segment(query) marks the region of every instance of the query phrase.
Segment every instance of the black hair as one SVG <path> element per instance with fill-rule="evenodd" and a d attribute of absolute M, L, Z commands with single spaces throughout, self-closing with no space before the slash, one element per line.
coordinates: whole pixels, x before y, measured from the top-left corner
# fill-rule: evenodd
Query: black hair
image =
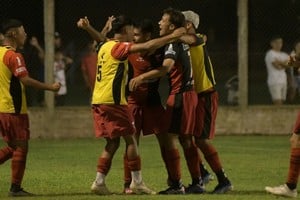
<path fill-rule="evenodd" d="M 1 30 L 0 32 L 4 34 L 5 34 L 12 28 L 18 28 L 24 25 L 23 24 L 21 21 L 20 21 L 16 19 L 8 19 L 4 21 L 1 24 Z"/>
<path fill-rule="evenodd" d="M 152 21 L 149 19 L 142 19 L 144 20 L 137 21 L 134 25 L 135 28 L 139 28 L 143 34 L 150 33 L 152 36 L 154 33 L 154 27 Z"/>
<path fill-rule="evenodd" d="M 272 42 L 278 39 L 283 39 L 280 35 L 276 34 L 278 35 L 274 35 L 270 38 L 270 42 Z"/>
<path fill-rule="evenodd" d="M 112 30 L 113 34 L 118 33 L 122 33 L 122 29 L 126 26 L 129 25 L 133 25 L 133 21 L 131 19 L 124 15 L 119 15 L 112 23 Z"/>
<path fill-rule="evenodd" d="M 183 14 L 182 15 L 181 11 L 175 9 L 170 7 L 170 8 L 165 9 L 163 12 L 163 14 L 166 14 L 170 16 L 170 22 L 175 25 L 176 28 L 183 27 L 185 26 L 185 18 Z"/>

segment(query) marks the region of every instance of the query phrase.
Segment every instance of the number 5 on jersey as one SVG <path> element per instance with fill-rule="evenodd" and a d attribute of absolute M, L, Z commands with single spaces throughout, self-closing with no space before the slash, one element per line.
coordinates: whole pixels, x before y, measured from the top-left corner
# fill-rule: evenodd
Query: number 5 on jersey
<path fill-rule="evenodd" d="M 102 65 L 98 65 L 97 68 L 97 74 L 96 79 L 99 83 L 101 80 L 102 76 L 101 71 Z"/>

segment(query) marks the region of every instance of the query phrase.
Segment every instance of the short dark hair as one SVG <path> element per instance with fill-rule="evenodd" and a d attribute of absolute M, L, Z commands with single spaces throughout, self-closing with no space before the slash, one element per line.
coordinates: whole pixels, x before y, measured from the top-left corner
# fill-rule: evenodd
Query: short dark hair
<path fill-rule="evenodd" d="M 277 35 L 273 35 L 270 39 L 270 42 L 272 42 L 278 39 L 283 39 L 279 34 L 275 34 Z"/>
<path fill-rule="evenodd" d="M 112 30 L 113 34 L 118 33 L 122 33 L 122 29 L 126 26 L 129 25 L 133 25 L 133 21 L 131 19 L 124 15 L 119 15 L 112 23 Z"/>
<path fill-rule="evenodd" d="M 154 27 L 152 21 L 149 19 L 142 19 L 144 20 L 137 21 L 134 25 L 135 28 L 139 28 L 143 34 L 149 33 L 153 35 L 154 33 Z"/>
<path fill-rule="evenodd" d="M 185 18 L 183 14 L 182 15 L 181 11 L 175 9 L 170 7 L 170 8 L 165 9 L 163 12 L 163 14 L 166 14 L 170 16 L 170 22 L 175 25 L 176 28 L 183 27 L 185 26 Z"/>
<path fill-rule="evenodd" d="M 4 20 L 1 25 L 1 33 L 5 34 L 12 28 L 18 28 L 22 26 L 23 26 L 23 24 L 20 20 L 14 19 L 6 19 L 8 20 Z"/>

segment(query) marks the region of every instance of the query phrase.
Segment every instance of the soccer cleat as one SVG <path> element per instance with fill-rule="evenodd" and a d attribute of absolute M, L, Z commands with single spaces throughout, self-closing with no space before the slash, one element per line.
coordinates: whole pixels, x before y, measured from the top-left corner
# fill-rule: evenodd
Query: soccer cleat
<path fill-rule="evenodd" d="M 29 196 L 33 196 L 35 195 L 24 190 L 23 189 L 23 188 L 18 189 L 20 190 L 12 191 L 14 190 L 9 191 L 9 196 L 14 197 L 20 197 Z"/>
<path fill-rule="evenodd" d="M 150 189 L 142 182 L 138 184 L 136 182 L 132 181 L 131 185 L 130 183 L 130 188 L 132 191 L 132 193 L 137 194 L 147 194 L 151 195 L 156 194 L 156 192 Z"/>
<path fill-rule="evenodd" d="M 185 188 L 185 193 L 188 194 L 201 194 L 205 192 L 204 186 L 203 186 L 199 184 L 190 184 L 189 186 Z"/>
<path fill-rule="evenodd" d="M 233 187 L 230 181 L 228 180 L 225 181 L 220 183 L 215 187 L 215 188 L 212 193 L 215 194 L 223 194 L 229 191 L 232 191 L 233 189 Z"/>
<path fill-rule="evenodd" d="M 267 192 L 275 195 L 289 197 L 296 198 L 297 196 L 297 190 L 295 189 L 292 190 L 288 188 L 289 187 L 285 184 L 283 185 L 281 185 L 276 187 L 272 187 L 266 186 L 265 189 Z"/>
<path fill-rule="evenodd" d="M 202 181 L 204 185 L 207 185 L 210 181 L 214 180 L 214 176 L 212 174 L 208 173 L 206 174 L 202 177 Z"/>
<path fill-rule="evenodd" d="M 171 186 L 165 190 L 159 192 L 159 194 L 164 194 L 168 195 L 171 194 L 169 195 L 176 194 L 185 194 L 185 189 L 183 185 L 179 185 L 181 186 Z"/>
<path fill-rule="evenodd" d="M 108 189 L 105 184 L 98 184 L 96 183 L 98 182 L 94 181 L 91 187 L 91 191 L 96 194 L 99 195 L 108 195 L 112 194 Z"/>
<path fill-rule="evenodd" d="M 131 194 L 135 194 L 132 189 L 128 188 L 130 187 L 125 187 L 123 191 L 123 194 L 130 195 Z"/>

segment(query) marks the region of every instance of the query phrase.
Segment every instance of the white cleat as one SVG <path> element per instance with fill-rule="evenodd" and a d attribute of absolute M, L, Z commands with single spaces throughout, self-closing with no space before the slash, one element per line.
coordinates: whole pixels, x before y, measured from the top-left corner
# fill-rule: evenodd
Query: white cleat
<path fill-rule="evenodd" d="M 145 182 L 140 182 L 142 183 L 138 184 L 132 181 L 130 185 L 130 188 L 134 194 L 147 194 L 152 195 L 156 194 L 156 192 L 148 188 L 144 183 Z"/>
<path fill-rule="evenodd" d="M 272 194 L 280 196 L 296 198 L 297 196 L 297 190 L 295 189 L 292 190 L 288 188 L 289 187 L 285 184 L 283 185 L 281 185 L 276 187 L 272 187 L 266 186 L 265 189 L 267 192 Z"/>
<path fill-rule="evenodd" d="M 108 189 L 105 184 L 98 184 L 96 183 L 98 182 L 94 181 L 91 187 L 91 191 L 96 194 L 99 195 L 110 195 L 112 194 Z"/>

